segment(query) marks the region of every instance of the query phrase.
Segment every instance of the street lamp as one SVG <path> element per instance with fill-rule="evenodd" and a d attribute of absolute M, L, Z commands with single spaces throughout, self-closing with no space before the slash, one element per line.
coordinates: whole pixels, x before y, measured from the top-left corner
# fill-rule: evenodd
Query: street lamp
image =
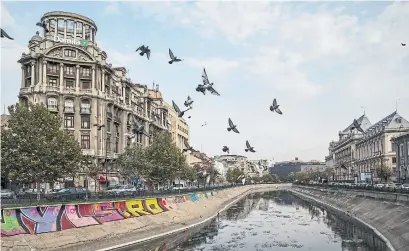
<path fill-rule="evenodd" d="M 105 177 L 105 182 L 107 187 L 108 185 L 108 173 L 107 156 L 107 148 L 106 139 L 104 137 L 104 133 L 101 129 L 105 127 L 105 124 L 94 124 L 94 126 L 98 128 L 96 129 L 101 132 L 101 141 L 102 139 L 101 148 L 105 141 L 105 154 L 104 158 L 105 172 L 106 170 Z"/>

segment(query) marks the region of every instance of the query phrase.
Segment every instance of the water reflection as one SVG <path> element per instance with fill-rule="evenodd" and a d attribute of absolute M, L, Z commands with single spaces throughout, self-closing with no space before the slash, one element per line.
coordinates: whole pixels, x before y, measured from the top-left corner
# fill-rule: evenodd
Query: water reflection
<path fill-rule="evenodd" d="M 147 243 L 142 246 L 129 248 L 122 250 L 137 251 L 162 251 L 175 250 L 194 251 L 198 250 L 205 251 L 231 251 L 240 250 L 247 251 L 290 250 L 305 251 L 309 250 L 320 251 L 387 251 L 384 243 L 375 236 L 362 230 L 349 222 L 310 204 L 285 191 L 275 191 L 263 193 L 257 193 L 249 195 L 235 204 L 224 213 L 204 227 L 192 230 L 164 240 L 157 240 L 153 243 Z"/>

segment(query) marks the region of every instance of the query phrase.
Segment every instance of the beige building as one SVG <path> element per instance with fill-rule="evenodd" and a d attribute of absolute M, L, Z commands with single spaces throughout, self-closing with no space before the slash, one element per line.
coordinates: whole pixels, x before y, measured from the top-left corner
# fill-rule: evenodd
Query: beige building
<path fill-rule="evenodd" d="M 366 130 L 361 140 L 356 144 L 356 170 L 359 170 L 362 182 L 370 177 L 374 179 L 374 181 L 380 181 L 376 174 L 376 167 L 383 162 L 385 167 L 393 169 L 391 179 L 394 180 L 399 176 L 396 166 L 396 153 L 395 144 L 390 140 L 394 137 L 398 136 L 402 133 L 409 132 L 409 122 L 401 116 L 395 111 L 370 127 Z"/>
<path fill-rule="evenodd" d="M 63 121 L 62 126 L 73 134 L 79 141 L 84 154 L 95 156 L 96 163 L 101 166 L 100 182 L 105 182 L 106 176 L 113 183 L 118 182 L 116 159 L 124 150 L 125 146 L 135 143 L 144 147 L 150 144 L 150 138 L 143 135 L 131 135 L 131 126 L 134 120 L 144 124 L 146 132 L 153 135 L 160 131 L 169 130 L 168 109 L 164 102 L 158 86 L 154 87 L 155 90 L 149 90 L 146 85 L 136 83 L 126 76 L 127 72 L 124 67 L 114 67 L 107 60 L 109 55 L 97 46 L 97 26 L 91 19 L 77 14 L 59 11 L 46 13 L 41 19 L 47 26 L 49 31 L 42 31 L 43 38 L 38 32 L 29 41 L 29 53 L 23 53 L 20 61 L 22 72 L 22 77 L 19 98 L 20 102 L 25 103 L 29 102 L 45 104 L 51 112 L 58 114 Z M 84 187 L 89 185 L 84 181 Z"/>
<path fill-rule="evenodd" d="M 342 131 L 339 132 L 339 137 L 338 141 L 331 141 L 329 148 L 329 156 L 326 157 L 326 161 L 331 162 L 335 169 L 335 180 L 344 182 L 347 181 L 351 182 L 357 180 L 358 174 L 357 176 L 358 170 L 354 165 L 354 163 L 356 156 L 356 145 L 362 138 L 363 134 L 353 127 L 353 122 L 349 126 Z M 371 126 L 371 123 L 365 114 L 356 120 L 361 124 L 361 128 L 365 131 Z"/>
<path fill-rule="evenodd" d="M 184 118 L 179 118 L 178 115 L 174 109 L 173 106 L 165 102 L 164 103 L 168 110 L 168 114 L 170 125 L 171 132 L 173 141 L 181 150 L 185 149 L 185 148 L 184 142 L 187 141 L 190 145 L 189 128 L 189 127 L 187 123 Z"/>

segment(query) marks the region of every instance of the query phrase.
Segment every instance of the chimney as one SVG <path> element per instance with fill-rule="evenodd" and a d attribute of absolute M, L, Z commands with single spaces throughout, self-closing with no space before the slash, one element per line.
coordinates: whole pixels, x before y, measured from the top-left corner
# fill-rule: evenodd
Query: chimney
<path fill-rule="evenodd" d="M 156 84 L 156 92 L 159 92 L 159 84 Z"/>
<path fill-rule="evenodd" d="M 298 161 L 298 157 L 295 157 L 295 161 Z"/>

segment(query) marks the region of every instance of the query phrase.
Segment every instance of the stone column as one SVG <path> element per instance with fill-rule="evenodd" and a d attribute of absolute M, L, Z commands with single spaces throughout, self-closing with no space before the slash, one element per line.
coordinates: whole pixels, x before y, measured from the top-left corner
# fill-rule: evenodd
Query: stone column
<path fill-rule="evenodd" d="M 76 37 L 77 25 L 77 21 L 74 21 L 74 28 L 73 35 L 75 39 Z"/>
<path fill-rule="evenodd" d="M 101 81 L 102 83 L 101 90 L 104 94 L 105 92 L 105 71 L 103 68 L 101 71 L 102 80 Z"/>
<path fill-rule="evenodd" d="M 60 68 L 59 83 L 60 86 L 59 87 L 61 92 L 63 91 L 64 83 L 64 67 L 63 69 L 64 64 L 62 63 L 60 63 Z"/>
<path fill-rule="evenodd" d="M 75 83 L 76 91 L 78 94 L 80 87 L 79 78 L 80 66 L 78 65 L 76 65 L 76 74 Z"/>
<path fill-rule="evenodd" d="M 92 77 L 91 83 L 91 87 L 92 91 L 96 90 L 95 81 L 95 76 L 96 78 L 95 71 L 95 66 L 92 66 L 92 73 L 91 77 Z"/>
<path fill-rule="evenodd" d="M 62 20 L 64 21 L 64 37 L 66 40 L 67 36 L 67 20 L 66 19 Z"/>
<path fill-rule="evenodd" d="M 42 85 L 44 85 L 44 86 L 48 84 L 47 81 L 47 61 L 44 60 L 43 63 L 43 67 L 42 71 L 43 69 L 42 80 Z"/>
<path fill-rule="evenodd" d="M 21 67 L 21 75 L 22 73 L 21 78 L 21 88 L 24 88 L 25 86 L 25 67 L 23 64 Z"/>
<path fill-rule="evenodd" d="M 35 62 L 31 62 L 31 87 L 34 87 L 35 85 Z"/>

